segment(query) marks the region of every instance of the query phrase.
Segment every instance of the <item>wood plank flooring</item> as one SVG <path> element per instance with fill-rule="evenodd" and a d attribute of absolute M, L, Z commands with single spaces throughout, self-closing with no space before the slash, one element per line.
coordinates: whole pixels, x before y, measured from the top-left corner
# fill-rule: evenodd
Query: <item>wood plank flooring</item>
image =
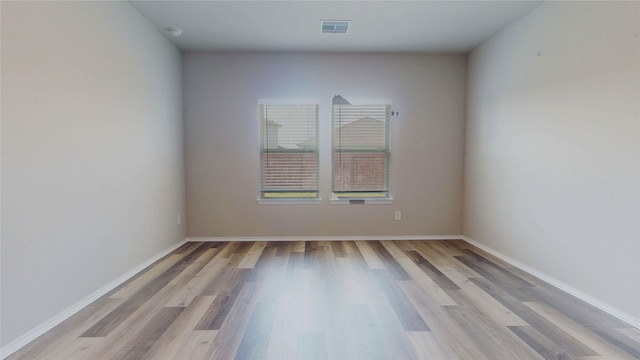
<path fill-rule="evenodd" d="M 605 359 L 609 360 L 640 359 L 640 331 L 462 241 L 348 241 L 284 242 L 194 242 L 186 244 L 9 357 L 10 360 L 33 359 L 330 359 L 510 359 Z"/>

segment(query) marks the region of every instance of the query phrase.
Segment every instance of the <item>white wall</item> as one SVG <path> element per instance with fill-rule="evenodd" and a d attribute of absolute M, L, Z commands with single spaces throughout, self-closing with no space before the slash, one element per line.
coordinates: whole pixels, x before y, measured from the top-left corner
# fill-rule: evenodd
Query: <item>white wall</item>
<path fill-rule="evenodd" d="M 2 336 L 1 344 L 5 345 L 184 237 L 184 225 L 176 225 L 176 213 L 184 214 L 183 147 L 180 52 L 126 2 L 2 2 L 2 139 L 2 290 L 1 294 Z"/>
<path fill-rule="evenodd" d="M 462 191 L 466 58 L 462 55 L 423 55 L 216 53 L 195 53 L 183 54 L 186 147 L 188 236 L 224 236 L 401 235 L 460 234 L 462 221 Z M 348 99 L 393 99 L 393 109 L 401 115 L 392 119 L 391 189 L 396 202 L 392 205 L 330 205 L 331 170 L 330 165 L 331 99 L 337 93 Z M 263 98 L 320 99 L 320 182 L 323 201 L 321 205 L 260 205 L 256 203 L 259 185 L 259 126 L 257 100 Z M 402 221 L 394 221 L 395 210 L 402 210 Z"/>
<path fill-rule="evenodd" d="M 571 286 L 636 318 L 640 318 L 640 37 L 640 2 L 547 2 L 491 39 L 471 54 L 469 64 L 468 112 L 466 132 L 464 234 Z"/>

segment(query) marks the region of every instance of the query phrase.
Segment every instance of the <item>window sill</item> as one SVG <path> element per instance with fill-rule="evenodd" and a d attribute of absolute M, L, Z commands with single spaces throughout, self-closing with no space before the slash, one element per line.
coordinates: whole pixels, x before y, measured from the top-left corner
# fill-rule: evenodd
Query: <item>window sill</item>
<path fill-rule="evenodd" d="M 321 198 L 306 199 L 292 198 L 267 199 L 262 198 L 258 198 L 257 201 L 258 204 L 279 205 L 314 205 L 321 204 L 322 200 Z"/>
<path fill-rule="evenodd" d="M 342 198 L 330 198 L 330 204 L 335 205 L 351 205 L 349 204 L 358 205 L 365 205 L 369 204 L 374 205 L 384 205 L 393 204 L 393 199 L 391 198 L 372 199 Z"/>

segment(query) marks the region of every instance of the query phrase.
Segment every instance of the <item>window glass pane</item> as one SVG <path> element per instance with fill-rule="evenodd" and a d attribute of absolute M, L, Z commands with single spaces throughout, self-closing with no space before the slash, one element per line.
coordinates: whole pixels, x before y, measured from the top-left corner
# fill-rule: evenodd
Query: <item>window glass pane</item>
<path fill-rule="evenodd" d="M 386 154 L 378 152 L 357 152 L 353 153 L 349 152 L 343 152 L 334 157 L 334 192 L 338 192 L 343 191 L 347 192 L 362 191 L 386 191 L 386 173 Z"/>
<path fill-rule="evenodd" d="M 313 191 L 317 190 L 317 157 L 315 153 L 311 152 L 290 152 L 268 151 L 262 153 L 263 174 L 262 185 L 263 191 L 282 191 L 286 192 L 293 191 Z"/>

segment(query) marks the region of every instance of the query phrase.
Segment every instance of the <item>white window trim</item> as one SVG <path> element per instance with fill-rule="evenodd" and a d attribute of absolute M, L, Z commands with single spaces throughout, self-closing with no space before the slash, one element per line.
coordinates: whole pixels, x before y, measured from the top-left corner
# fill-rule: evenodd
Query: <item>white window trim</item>
<path fill-rule="evenodd" d="M 274 199 L 262 198 L 258 198 L 257 203 L 261 205 L 317 205 L 322 203 L 322 198 L 284 198 Z"/>
<path fill-rule="evenodd" d="M 353 200 L 360 201 L 364 200 L 364 203 L 359 203 L 356 205 L 384 205 L 393 204 L 394 200 L 390 188 L 388 192 L 388 196 L 383 198 L 360 198 L 356 197 L 338 198 L 333 196 L 329 199 L 329 203 L 333 205 L 351 205 Z M 393 107 L 393 103 L 392 99 L 355 99 L 353 100 L 349 99 L 350 105 L 387 105 Z M 333 143 L 334 139 L 331 135 L 331 148 L 333 152 Z M 331 112 L 333 112 L 333 105 L 331 105 Z M 331 170 L 333 177 L 333 167 Z M 333 189 L 331 189 L 331 193 L 333 194 Z M 331 125 L 333 126 L 333 121 Z M 388 175 L 391 177 L 391 174 Z M 391 141 L 390 137 L 389 141 Z M 390 178 L 389 182 L 391 182 Z"/>
<path fill-rule="evenodd" d="M 349 98 L 349 101 L 352 105 L 386 105 L 393 106 L 393 102 L 392 99 L 353 99 L 355 100 L 350 99 L 350 97 L 346 96 L 345 97 L 345 98 Z"/>
<path fill-rule="evenodd" d="M 386 198 L 369 199 L 361 198 L 331 198 L 328 202 L 332 205 L 388 205 L 394 203 L 394 199 L 390 197 Z"/>
<path fill-rule="evenodd" d="M 320 99 L 314 98 L 302 99 L 298 98 L 292 99 L 286 99 L 278 98 L 276 99 L 262 98 L 257 100 L 257 105 L 312 105 L 310 104 L 320 105 L 321 103 Z"/>
<path fill-rule="evenodd" d="M 318 197 L 314 198 L 263 198 L 262 195 L 261 189 L 258 189 L 257 204 L 264 205 L 314 205 L 321 204 L 322 200 L 320 196 L 320 188 L 318 192 Z M 320 99 L 316 98 L 261 98 L 257 99 L 257 106 L 264 105 L 305 105 L 314 104 L 318 106 L 318 113 L 320 112 L 320 108 L 322 103 Z M 261 138 L 261 132 L 258 130 L 258 144 L 260 144 Z M 315 136 L 319 137 L 319 133 Z M 318 147 L 318 152 L 320 151 Z"/>

